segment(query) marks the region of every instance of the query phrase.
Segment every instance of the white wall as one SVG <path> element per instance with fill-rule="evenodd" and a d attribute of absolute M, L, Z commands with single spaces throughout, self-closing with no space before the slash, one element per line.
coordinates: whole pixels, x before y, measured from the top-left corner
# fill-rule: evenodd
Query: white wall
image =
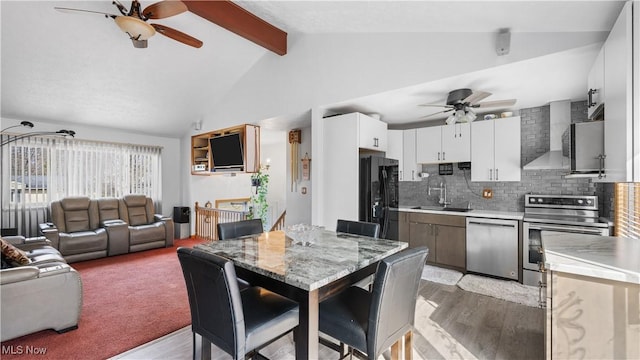
<path fill-rule="evenodd" d="M 159 146 L 162 147 L 162 214 L 166 216 L 173 216 L 173 206 L 183 206 L 180 190 L 182 187 L 182 178 L 180 175 L 180 165 L 183 158 L 180 149 L 180 139 L 146 135 L 106 128 L 79 125 L 75 124 L 53 123 L 29 119 L 13 119 L 3 118 L 0 124 L 2 128 L 16 125 L 25 120 L 33 122 L 35 126 L 31 131 L 56 131 L 62 129 L 70 129 L 76 132 L 75 138 L 79 139 L 88 140 L 134 144 Z M 22 132 L 21 128 L 15 128 L 15 132 Z"/>
<path fill-rule="evenodd" d="M 312 155 L 311 146 L 312 142 L 311 127 L 300 128 L 301 132 L 301 143 L 298 147 L 299 168 L 298 181 L 294 184 L 293 191 L 291 185 L 291 174 L 288 167 L 286 177 L 286 186 L 287 198 L 286 207 L 287 213 L 285 221 L 285 225 L 299 224 L 301 223 L 308 224 L 312 223 L 311 209 L 312 197 L 312 184 L 319 175 L 312 172 L 310 174 L 310 180 L 302 180 L 302 166 L 301 159 L 307 154 L 311 159 L 311 163 L 316 160 Z M 290 164 L 291 153 L 287 144 L 287 164 Z M 302 194 L 303 188 L 306 188 L 306 194 Z"/>
<path fill-rule="evenodd" d="M 261 163 L 267 165 L 267 159 L 270 159 L 268 172 L 269 174 L 269 182 L 267 190 L 267 201 L 269 205 L 269 226 L 270 228 L 280 215 L 286 208 L 286 193 L 287 153 L 287 132 L 280 131 L 269 135 L 273 139 L 268 143 L 261 145 Z M 264 129 L 261 133 L 265 134 Z"/>

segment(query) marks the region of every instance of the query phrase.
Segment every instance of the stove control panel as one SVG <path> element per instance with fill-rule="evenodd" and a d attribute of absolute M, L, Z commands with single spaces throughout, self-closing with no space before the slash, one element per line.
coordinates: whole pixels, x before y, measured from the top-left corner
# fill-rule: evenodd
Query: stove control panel
<path fill-rule="evenodd" d="M 598 205 L 597 196 L 583 196 L 561 195 L 539 195 L 527 194 L 525 197 L 525 207 L 538 207 L 574 209 L 583 209 L 598 210 Z"/>

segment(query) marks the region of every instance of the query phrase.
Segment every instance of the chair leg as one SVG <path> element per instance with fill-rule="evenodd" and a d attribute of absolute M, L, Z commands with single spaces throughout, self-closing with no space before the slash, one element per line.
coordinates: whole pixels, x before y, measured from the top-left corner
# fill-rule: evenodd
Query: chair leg
<path fill-rule="evenodd" d="M 413 359 L 412 355 L 413 355 L 412 347 L 413 341 L 412 331 L 410 330 L 405 334 L 404 339 L 404 360 L 411 360 Z"/>
<path fill-rule="evenodd" d="M 211 342 L 203 336 L 201 336 L 202 341 L 201 342 L 201 360 L 210 360 L 211 358 Z"/>
<path fill-rule="evenodd" d="M 196 360 L 196 339 L 195 332 L 192 331 L 192 360 Z"/>

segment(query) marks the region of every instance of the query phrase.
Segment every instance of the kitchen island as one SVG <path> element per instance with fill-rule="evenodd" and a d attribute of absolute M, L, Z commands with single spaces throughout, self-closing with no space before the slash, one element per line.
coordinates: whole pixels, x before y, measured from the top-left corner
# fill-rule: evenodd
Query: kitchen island
<path fill-rule="evenodd" d="M 547 232 L 541 233 L 544 252 L 544 269 L 546 273 L 546 359 L 586 358 L 595 359 L 640 359 L 640 260 L 638 256 L 640 252 L 640 241 L 626 238 Z"/>

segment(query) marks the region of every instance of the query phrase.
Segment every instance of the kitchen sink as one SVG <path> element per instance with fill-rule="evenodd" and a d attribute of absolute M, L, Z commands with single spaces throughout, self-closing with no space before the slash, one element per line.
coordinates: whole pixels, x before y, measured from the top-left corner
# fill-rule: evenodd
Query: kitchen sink
<path fill-rule="evenodd" d="M 468 208 L 449 207 L 448 207 L 445 207 L 440 210 L 442 211 L 446 211 L 463 212 L 467 212 L 473 210 Z"/>
<path fill-rule="evenodd" d="M 442 211 L 461 212 L 467 212 L 472 210 L 472 209 L 456 207 L 452 207 L 432 206 L 416 206 L 410 208 L 412 209 L 427 210 Z"/>

